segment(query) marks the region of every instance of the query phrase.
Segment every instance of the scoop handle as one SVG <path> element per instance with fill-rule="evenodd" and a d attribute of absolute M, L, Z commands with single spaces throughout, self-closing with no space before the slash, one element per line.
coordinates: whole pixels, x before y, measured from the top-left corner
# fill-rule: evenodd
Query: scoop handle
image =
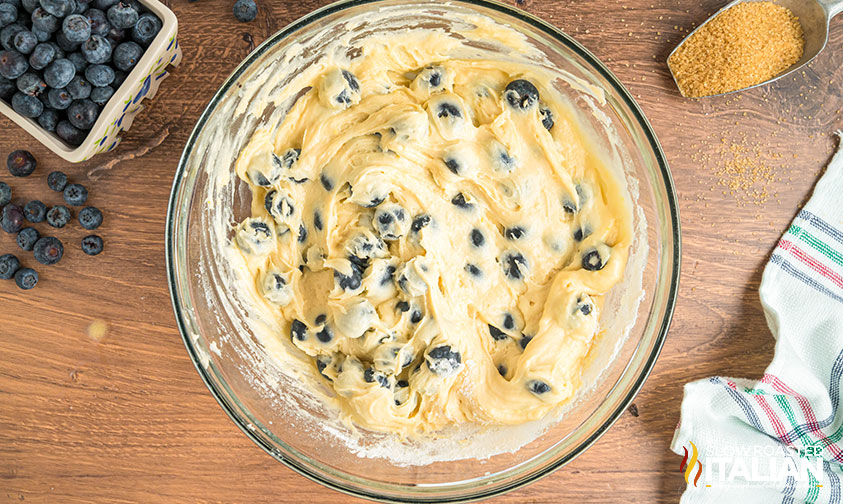
<path fill-rule="evenodd" d="M 829 20 L 835 16 L 841 12 L 843 12 L 843 0 L 819 0 L 823 5 L 829 14 Z"/>

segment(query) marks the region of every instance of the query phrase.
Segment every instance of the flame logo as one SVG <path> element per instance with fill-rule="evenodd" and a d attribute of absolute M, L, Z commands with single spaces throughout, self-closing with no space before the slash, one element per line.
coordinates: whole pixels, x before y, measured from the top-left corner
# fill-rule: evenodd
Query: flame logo
<path fill-rule="evenodd" d="M 698 458 L 698 452 L 697 448 L 693 442 L 689 442 L 692 448 L 692 452 L 689 461 L 689 454 L 688 449 L 683 446 L 684 456 L 680 464 L 680 472 L 684 472 L 684 478 L 686 483 L 690 483 L 690 478 L 696 464 L 697 467 L 697 473 L 693 480 L 694 487 L 696 487 L 702 473 L 702 465 Z"/>

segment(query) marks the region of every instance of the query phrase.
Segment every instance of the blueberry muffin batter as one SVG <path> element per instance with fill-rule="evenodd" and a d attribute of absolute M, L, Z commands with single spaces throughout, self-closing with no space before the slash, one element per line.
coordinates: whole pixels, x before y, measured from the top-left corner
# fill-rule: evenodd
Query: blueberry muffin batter
<path fill-rule="evenodd" d="M 323 61 L 306 86 L 284 91 L 295 97 L 282 123 L 259 128 L 237 159 L 236 172 L 253 190 L 252 216 L 236 226 L 234 237 L 257 293 L 276 315 L 293 352 L 304 352 L 336 398 L 345 419 L 367 429 L 403 435 L 425 434 L 462 422 L 514 425 L 539 418 L 574 397 L 593 340 L 598 336 L 603 296 L 622 278 L 631 238 L 630 203 L 579 124 L 577 115 L 553 88 L 553 79 L 538 68 L 504 61 L 450 57 L 445 36 L 365 45 L 361 56 L 342 63 Z"/>

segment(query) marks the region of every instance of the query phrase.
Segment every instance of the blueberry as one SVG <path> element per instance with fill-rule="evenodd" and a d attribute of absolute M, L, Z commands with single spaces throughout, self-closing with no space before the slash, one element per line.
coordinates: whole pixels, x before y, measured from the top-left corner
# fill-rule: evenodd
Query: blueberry
<path fill-rule="evenodd" d="M 39 235 L 36 229 L 29 227 L 20 230 L 17 235 L 16 240 L 18 245 L 21 249 L 25 251 L 29 251 L 33 250 L 34 245 L 39 239 Z"/>
<path fill-rule="evenodd" d="M 563 210 L 568 214 L 575 214 L 577 211 L 577 205 L 572 201 L 566 197 L 567 198 L 563 198 L 562 203 Z"/>
<path fill-rule="evenodd" d="M 334 269 L 334 279 L 341 288 L 347 290 L 355 290 L 361 287 L 363 274 L 366 267 L 366 263 L 354 257 L 355 260 L 350 260 L 351 273 L 350 275 L 346 275 Z"/>
<path fill-rule="evenodd" d="M 102 213 L 98 208 L 89 206 L 84 208 L 79 212 L 78 219 L 82 227 L 87 230 L 93 230 L 98 228 L 103 223 L 103 217 Z"/>
<path fill-rule="evenodd" d="M 95 123 L 99 115 L 99 110 L 96 104 L 92 101 L 88 99 L 74 100 L 67 110 L 68 119 L 73 126 L 81 130 L 89 130 Z"/>
<path fill-rule="evenodd" d="M 68 224 L 71 218 L 71 213 L 69 209 L 62 205 L 52 207 L 47 213 L 46 216 L 47 223 L 51 226 L 57 228 L 61 228 Z"/>
<path fill-rule="evenodd" d="M 491 325 L 488 325 L 489 331 L 493 339 L 498 341 L 507 339 L 508 336 L 498 328 Z"/>
<path fill-rule="evenodd" d="M 57 59 L 48 66 L 44 71 L 44 79 L 48 86 L 57 89 L 64 88 L 73 78 L 76 74 L 76 69 L 73 63 L 67 59 Z"/>
<path fill-rule="evenodd" d="M 23 210 L 26 220 L 32 223 L 39 223 L 44 221 L 46 215 L 47 209 L 45 204 L 38 200 L 33 200 L 25 204 Z"/>
<path fill-rule="evenodd" d="M 13 23 L 17 20 L 18 16 L 18 10 L 14 5 L 6 3 L 2 3 L 0 6 L 0 28 L 5 27 Z"/>
<path fill-rule="evenodd" d="M 374 224 L 377 231 L 383 240 L 390 241 L 397 240 L 406 234 L 409 228 L 410 224 L 406 210 L 398 204 L 390 204 L 379 207 L 374 214 Z"/>
<path fill-rule="evenodd" d="M 88 196 L 88 192 L 86 188 L 79 184 L 70 184 L 65 187 L 63 194 L 64 199 L 67 204 L 73 206 L 82 206 L 86 201 Z"/>
<path fill-rule="evenodd" d="M 77 146 L 82 144 L 86 136 L 85 132 L 75 127 L 69 122 L 66 120 L 61 120 L 57 125 L 56 130 L 56 134 L 62 139 L 72 146 Z"/>
<path fill-rule="evenodd" d="M 554 117 L 552 112 L 549 108 L 545 107 L 541 107 L 540 112 L 542 125 L 549 131 L 553 128 L 554 124 Z"/>
<path fill-rule="evenodd" d="M 35 170 L 37 163 L 33 155 L 29 151 L 23 150 L 17 150 L 10 153 L 7 158 L 6 164 L 10 174 L 16 177 L 25 177 L 30 175 Z"/>
<path fill-rule="evenodd" d="M 141 46 L 134 42 L 130 41 L 121 43 L 114 49 L 113 62 L 115 67 L 120 70 L 127 71 L 131 70 L 137 63 L 143 53 Z"/>
<path fill-rule="evenodd" d="M 62 192 L 67 184 L 67 178 L 66 174 L 60 171 L 52 171 L 47 177 L 47 184 L 50 189 L 57 192 Z"/>
<path fill-rule="evenodd" d="M 113 83 L 112 84 L 113 89 L 117 89 L 122 85 L 126 78 L 128 74 L 124 71 L 116 70 L 115 73 L 115 78 Z"/>
<path fill-rule="evenodd" d="M 21 0 L 21 5 L 25 11 L 31 13 L 40 6 L 39 0 Z"/>
<path fill-rule="evenodd" d="M 89 63 L 84 55 L 81 51 L 75 51 L 77 52 L 72 52 L 66 56 L 66 59 L 70 60 L 73 64 L 77 74 L 83 74 L 88 66 Z"/>
<path fill-rule="evenodd" d="M 471 243 L 476 247 L 481 247 L 485 242 L 485 238 L 482 232 L 478 229 L 473 229 L 470 234 Z"/>
<path fill-rule="evenodd" d="M 42 30 L 33 27 L 31 31 L 35 36 L 38 43 L 45 43 L 51 40 L 52 36 L 52 33 Z"/>
<path fill-rule="evenodd" d="M 320 181 L 322 185 L 326 191 L 331 191 L 333 188 L 333 182 L 323 173 L 320 177 Z"/>
<path fill-rule="evenodd" d="M 80 43 L 72 42 L 67 39 L 63 32 L 59 31 L 55 36 L 55 40 L 58 46 L 63 50 L 69 53 L 77 51 L 81 45 Z"/>
<path fill-rule="evenodd" d="M 38 98 L 18 92 L 12 96 L 12 108 L 19 114 L 25 117 L 32 118 L 37 118 L 43 112 L 43 103 Z"/>
<path fill-rule="evenodd" d="M 476 265 L 468 263 L 464 268 L 468 273 L 475 277 L 480 277 L 482 276 L 482 272 Z"/>
<path fill-rule="evenodd" d="M 10 186 L 4 182 L 0 182 L 0 207 L 7 205 L 11 200 L 12 192 Z"/>
<path fill-rule="evenodd" d="M 122 1 L 110 7 L 107 11 L 107 19 L 112 26 L 119 29 L 128 29 L 133 27 L 137 22 L 139 18 L 138 12 L 130 5 Z"/>
<path fill-rule="evenodd" d="M 104 246 L 103 241 L 101 237 L 97 235 L 90 235 L 83 238 L 81 242 L 81 247 L 84 253 L 88 255 L 97 255 L 102 252 Z"/>
<path fill-rule="evenodd" d="M 108 10 L 112 6 L 118 3 L 120 0 L 93 0 L 93 5 L 96 9 L 104 12 Z"/>
<path fill-rule="evenodd" d="M 126 30 L 120 29 L 110 25 L 109 30 L 105 38 L 108 42 L 109 41 L 112 47 L 115 47 L 126 39 Z"/>
<path fill-rule="evenodd" d="M 0 99 L 8 101 L 11 97 L 16 91 L 16 84 L 14 80 L 11 80 L 4 77 L 0 76 Z"/>
<path fill-rule="evenodd" d="M 82 100 L 90 97 L 92 89 L 91 85 L 82 75 L 76 75 L 66 87 L 65 89 L 70 93 L 74 100 Z"/>
<path fill-rule="evenodd" d="M 454 158 L 445 158 L 444 162 L 446 166 L 450 171 L 456 175 L 459 175 L 460 169 L 461 171 L 461 166 L 458 160 Z"/>
<path fill-rule="evenodd" d="M 328 326 L 324 326 L 321 330 L 316 333 L 316 337 L 320 342 L 325 343 L 330 343 L 333 339 L 333 334 L 331 330 Z"/>
<path fill-rule="evenodd" d="M 465 198 L 464 193 L 459 193 L 451 199 L 451 203 L 456 206 L 462 208 L 467 209 L 472 207 L 472 203 L 469 203 Z"/>
<path fill-rule="evenodd" d="M 46 83 L 42 80 L 38 74 L 31 72 L 27 72 L 18 78 L 17 85 L 19 91 L 30 96 L 38 96 L 47 89 Z"/>
<path fill-rule="evenodd" d="M 590 271 L 595 271 L 600 270 L 604 267 L 604 263 L 599 253 L 596 249 L 592 249 L 584 254 L 582 258 L 582 265 L 583 269 Z"/>
<path fill-rule="evenodd" d="M 330 381 L 331 381 L 331 378 L 324 374 L 324 371 L 331 362 L 332 360 L 330 356 L 324 355 L 318 355 L 315 360 L 318 372 L 324 377 Z"/>
<path fill-rule="evenodd" d="M 509 240 L 513 241 L 518 240 L 524 237 L 526 233 L 523 227 L 512 227 L 508 228 L 504 231 L 504 236 Z"/>
<path fill-rule="evenodd" d="M 26 57 L 15 50 L 5 50 L 0 53 L 0 76 L 1 76 L 7 79 L 16 79 L 22 75 L 27 71 L 29 66 Z"/>
<path fill-rule="evenodd" d="M 23 227 L 24 217 L 23 212 L 19 206 L 12 204 L 8 204 L 4 206 L 0 215 L 0 228 L 7 233 L 13 234 L 18 232 Z"/>
<path fill-rule="evenodd" d="M 86 61 L 92 64 L 102 64 L 108 62 L 112 55 L 112 46 L 109 40 L 102 36 L 96 35 L 92 35 L 81 47 L 81 51 Z"/>
<path fill-rule="evenodd" d="M 155 37 L 160 31 L 162 27 L 162 23 L 158 17 L 151 13 L 147 13 L 140 16 L 137 22 L 132 29 L 132 39 L 143 46 L 147 46 L 153 41 Z"/>
<path fill-rule="evenodd" d="M 37 240 L 32 248 L 34 257 L 39 263 L 46 265 L 51 265 L 60 261 L 63 255 L 63 246 L 60 240 L 54 237 L 48 236 Z"/>
<path fill-rule="evenodd" d="M 440 104 L 437 111 L 437 116 L 440 118 L 446 118 L 446 119 L 451 117 L 456 118 L 462 118 L 462 114 L 458 106 L 454 104 L 445 102 Z"/>
<path fill-rule="evenodd" d="M 24 55 L 29 55 L 37 45 L 39 41 L 35 34 L 28 30 L 24 30 L 16 34 L 13 39 L 13 47 L 19 52 Z"/>
<path fill-rule="evenodd" d="M 507 369 L 505 365 L 502 364 L 497 367 L 499 373 L 502 377 L 506 377 L 507 371 Z"/>
<path fill-rule="evenodd" d="M 65 53 L 58 45 L 55 41 L 48 41 L 44 43 L 54 48 L 56 54 L 54 59 L 58 59 L 63 58 L 65 57 Z"/>
<path fill-rule="evenodd" d="M 1 29 L 0 30 L 0 46 L 7 50 L 14 50 L 13 43 L 14 36 L 18 33 L 27 29 L 24 26 L 18 23 L 13 23 Z"/>
<path fill-rule="evenodd" d="M 104 37 L 108 34 L 110 26 L 105 12 L 96 8 L 92 8 L 87 10 L 84 14 L 89 23 L 92 35 L 96 35 Z"/>
<path fill-rule="evenodd" d="M 575 241 L 579 242 L 590 235 L 592 231 L 589 226 L 585 226 L 579 228 L 574 232 L 573 237 Z"/>
<path fill-rule="evenodd" d="M 527 264 L 526 260 L 522 254 L 517 252 L 506 252 L 501 259 L 501 264 L 505 275 L 511 279 L 516 280 L 521 279 L 525 270 L 527 269 Z"/>
<path fill-rule="evenodd" d="M 538 380 L 531 380 L 527 382 L 527 387 L 530 392 L 536 395 L 540 395 L 548 392 L 552 389 L 549 385 L 542 381 Z"/>
<path fill-rule="evenodd" d="M 408 312 L 410 308 L 410 304 L 406 301 L 401 300 L 403 301 L 398 301 L 396 304 L 396 309 L 402 312 Z"/>
<path fill-rule="evenodd" d="M 431 372 L 438 375 L 447 377 L 457 373 L 462 366 L 462 362 L 460 353 L 454 350 L 448 345 L 441 345 L 429 350 L 426 357 L 427 365 Z"/>
<path fill-rule="evenodd" d="M 511 107 L 522 110 L 526 110 L 536 105 L 539 100 L 539 93 L 536 87 L 529 81 L 522 79 L 511 81 L 506 87 L 504 97 Z"/>
<path fill-rule="evenodd" d="M 20 263 L 17 257 L 11 254 L 5 254 L 0 257 L 0 279 L 5 280 L 11 279 L 20 267 Z"/>
<path fill-rule="evenodd" d="M 373 383 L 377 381 L 380 386 L 384 388 L 389 388 L 389 382 L 388 377 L 384 374 L 380 372 L 376 371 L 372 368 L 367 368 L 364 372 L 364 380 L 368 383 Z"/>
<path fill-rule="evenodd" d="M 582 302 L 582 300 L 578 298 L 578 303 L 574 310 L 574 313 L 579 312 L 586 316 L 590 315 L 592 311 L 592 307 L 590 303 L 586 302 Z"/>
<path fill-rule="evenodd" d="M 40 0 L 40 4 L 42 8 L 51 14 L 59 18 L 63 18 L 74 12 L 76 5 L 75 0 Z"/>
<path fill-rule="evenodd" d="M 533 336 L 523 335 L 522 336 L 519 342 L 519 343 L 522 349 L 526 349 L 527 346 L 533 338 Z"/>
<path fill-rule="evenodd" d="M 299 229 L 297 240 L 300 243 L 304 243 L 306 242 L 308 237 L 308 233 L 307 228 L 303 225 L 305 224 L 300 224 Z"/>
<path fill-rule="evenodd" d="M 63 19 L 62 26 L 62 32 L 67 40 L 72 43 L 83 43 L 92 35 L 90 22 L 88 21 L 87 17 L 80 14 L 72 14 Z"/>
<path fill-rule="evenodd" d="M 103 87 L 96 87 L 92 90 L 90 98 L 95 104 L 101 107 L 104 107 L 113 95 L 115 90 L 110 86 L 105 86 Z"/>
<path fill-rule="evenodd" d="M 18 10 L 22 10 L 22 5 L 21 0 L 0 0 L 0 4 L 6 3 L 12 5 L 18 9 Z"/>
<path fill-rule="evenodd" d="M 65 110 L 69 107 L 73 100 L 69 92 L 65 89 L 50 89 L 47 93 L 47 102 L 50 107 L 57 110 Z"/>
<path fill-rule="evenodd" d="M 234 4 L 233 11 L 234 15 L 237 20 L 243 22 L 249 22 L 254 20 L 257 15 L 257 6 L 255 0 L 239 0 Z"/>
<path fill-rule="evenodd" d="M 34 288 L 38 281 L 38 275 L 36 271 L 30 268 L 20 268 L 14 275 L 15 282 L 20 289 L 27 290 Z"/>
<path fill-rule="evenodd" d="M 109 86 L 114 81 L 115 75 L 114 70 L 109 66 L 101 64 L 88 66 L 85 70 L 85 76 L 92 85 L 98 87 Z"/>
<path fill-rule="evenodd" d="M 320 231 L 323 229 L 323 224 L 321 216 L 319 211 L 315 209 L 314 213 L 314 217 L 313 219 L 315 228 Z"/>
<path fill-rule="evenodd" d="M 422 320 L 423 316 L 423 315 L 420 310 L 414 310 L 411 315 L 410 320 L 411 324 L 416 324 L 420 322 Z"/>
<path fill-rule="evenodd" d="M 302 322 L 298 320 L 293 320 L 291 326 L 290 336 L 292 340 L 305 341 L 307 338 L 307 329 L 306 325 Z"/>
<path fill-rule="evenodd" d="M 40 43 L 36 47 L 30 55 L 29 59 L 29 63 L 32 68 L 36 70 L 42 70 L 48 66 L 56 57 L 56 48 L 48 43 Z"/>
<path fill-rule="evenodd" d="M 503 327 L 508 330 L 513 330 L 515 326 L 513 316 L 510 314 L 505 314 L 503 321 Z"/>
<path fill-rule="evenodd" d="M 414 233 L 418 233 L 421 229 L 425 227 L 430 223 L 431 219 L 429 215 L 419 215 L 414 218 L 411 225 L 411 231 Z"/>

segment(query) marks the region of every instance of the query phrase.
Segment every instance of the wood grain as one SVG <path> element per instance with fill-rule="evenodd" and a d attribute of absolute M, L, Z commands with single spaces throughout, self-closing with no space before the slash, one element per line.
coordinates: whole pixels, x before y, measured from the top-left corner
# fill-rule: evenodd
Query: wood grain
<path fill-rule="evenodd" d="M 118 163 L 90 183 L 91 203 L 105 210 L 105 253 L 95 258 L 84 256 L 77 245 L 83 234 L 77 226 L 54 233 L 67 243 L 65 259 L 58 265 L 40 268 L 42 281 L 34 291 L 23 293 L 7 282 L 0 289 L 0 500 L 41 502 L 344 502 L 353 500 L 304 479 L 263 453 L 236 428 L 211 397 L 188 359 L 175 324 L 168 295 L 164 261 L 164 226 L 167 200 L 178 158 L 193 125 L 214 91 L 252 47 L 283 26 L 326 2 L 314 0 L 260 2 L 259 18 L 248 25 L 234 21 L 229 0 L 168 1 L 179 18 L 185 62 L 164 85 L 149 109 L 138 117 L 117 155 L 138 149 L 162 134 L 163 142 L 142 156 Z M 802 75 L 737 96 L 690 102 L 680 98 L 663 63 L 668 53 L 689 28 L 722 5 L 722 1 L 631 0 L 561 1 L 519 0 L 517 4 L 572 34 L 607 64 L 639 100 L 661 140 L 673 170 L 681 206 L 684 260 L 678 304 L 669 337 L 653 373 L 635 402 L 639 416 L 627 414 L 593 447 L 565 468 L 528 487 L 493 500 L 500 503 L 614 502 L 676 502 L 684 486 L 677 457 L 668 451 L 685 382 L 711 375 L 758 377 L 772 356 L 773 344 L 757 298 L 761 272 L 773 245 L 806 198 L 837 143 L 830 133 L 843 127 L 841 85 L 843 81 L 843 19 L 833 21 L 829 47 Z M 769 200 L 760 204 L 720 186 L 717 166 L 702 159 L 715 156 L 722 137 L 735 140 L 743 133 L 775 175 Z M 40 162 L 36 176 L 21 180 L 2 175 L 21 200 L 39 198 L 50 204 L 60 200 L 45 188 L 44 176 L 53 169 L 64 169 L 76 181 L 85 181 L 87 171 L 111 159 L 102 155 L 85 165 L 67 166 L 6 119 L 0 117 L 0 156 L 21 146 L 33 150 Z M 108 322 L 108 334 L 97 342 L 88 337 L 87 328 L 94 319 Z M 16 250 L 12 235 L 0 235 L 0 254 Z"/>

